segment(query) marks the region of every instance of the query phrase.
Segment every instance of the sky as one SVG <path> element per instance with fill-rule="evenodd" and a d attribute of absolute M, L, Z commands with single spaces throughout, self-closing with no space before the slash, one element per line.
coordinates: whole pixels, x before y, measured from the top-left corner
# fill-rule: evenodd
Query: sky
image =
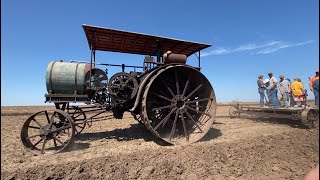
<path fill-rule="evenodd" d="M 47 91 L 45 81 L 46 68 L 50 61 L 61 60 L 67 62 L 71 60 L 90 61 L 90 52 L 84 32 L 81 25 L 85 24 L 185 40 L 211 44 L 212 46 L 201 51 L 201 71 L 209 80 L 216 94 L 217 102 L 246 101 L 259 101 L 259 96 L 256 80 L 261 73 L 266 79 L 269 72 L 273 72 L 276 78 L 281 74 L 290 79 L 299 76 L 309 92 L 309 99 L 315 98 L 308 88 L 308 78 L 314 75 L 319 66 L 319 0 L 208 0 L 199 1 L 169 0 L 157 1 L 147 0 L 131 1 L 127 0 L 107 1 L 102 0 L 88 1 L 80 1 L 72 0 L 68 1 L 2 0 L 1 5 L 1 106 L 37 105 L 49 105 L 44 103 L 44 95 Z M 142 65 L 144 55 L 137 55 L 96 51 L 96 61 L 103 63 L 114 63 L 132 65 Z M 187 64 L 197 65 L 196 55 L 192 55 L 187 59 Z M 109 77 L 122 69 L 115 67 L 109 69 Z"/>

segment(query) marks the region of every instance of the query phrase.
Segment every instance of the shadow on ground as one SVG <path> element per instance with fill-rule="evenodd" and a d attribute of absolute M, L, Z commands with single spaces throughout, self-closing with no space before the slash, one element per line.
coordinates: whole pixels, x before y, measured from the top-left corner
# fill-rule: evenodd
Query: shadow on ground
<path fill-rule="evenodd" d="M 76 151 L 85 149 L 89 148 L 90 145 L 90 141 L 92 141 L 107 139 L 114 139 L 118 141 L 129 141 L 139 139 L 144 139 L 144 141 L 152 141 L 161 146 L 168 146 L 172 145 L 168 143 L 159 138 L 158 138 L 146 129 L 143 125 L 139 124 L 132 124 L 129 128 L 121 129 L 115 129 L 111 131 L 92 133 L 84 133 L 78 134 L 75 138 L 76 142 L 71 145 L 71 147 L 66 151 Z M 200 141 L 200 142 L 209 141 L 222 135 L 222 134 L 219 129 L 211 128 L 208 132 Z M 89 142 L 83 142 L 85 141 L 89 141 Z"/>
<path fill-rule="evenodd" d="M 301 122 L 301 120 L 296 120 L 280 118 L 263 118 L 259 117 L 261 118 L 245 118 L 248 119 L 255 121 L 263 122 L 267 123 L 276 124 L 287 125 L 294 128 L 306 129 L 306 128 Z"/>
<path fill-rule="evenodd" d="M 90 133 L 82 133 L 76 136 L 76 141 L 92 141 L 102 139 L 114 139 L 118 141 L 129 141 L 139 139 L 143 139 L 146 141 L 153 141 L 157 143 L 159 145 L 164 146 L 169 145 L 169 144 L 163 141 L 152 134 L 141 124 L 132 124 L 129 128 L 119 129 L 115 129 L 111 131 L 102 132 Z"/>
<path fill-rule="evenodd" d="M 215 128 L 211 128 L 208 132 L 199 142 L 203 142 L 212 140 L 213 139 L 217 138 L 222 135 L 221 131 L 220 130 Z"/>

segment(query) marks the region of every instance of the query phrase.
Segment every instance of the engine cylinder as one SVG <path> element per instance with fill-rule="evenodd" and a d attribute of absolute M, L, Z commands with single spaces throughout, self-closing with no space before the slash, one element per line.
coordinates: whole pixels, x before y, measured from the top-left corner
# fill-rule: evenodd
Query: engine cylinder
<path fill-rule="evenodd" d="M 186 64 L 187 56 L 183 54 L 175 54 L 170 52 L 172 51 L 167 51 L 169 52 L 164 53 L 163 57 L 164 61 L 164 64 Z"/>

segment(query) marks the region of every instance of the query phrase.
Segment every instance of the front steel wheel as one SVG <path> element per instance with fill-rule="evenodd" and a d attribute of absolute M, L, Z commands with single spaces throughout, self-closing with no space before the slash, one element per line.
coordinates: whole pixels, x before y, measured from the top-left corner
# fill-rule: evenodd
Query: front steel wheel
<path fill-rule="evenodd" d="M 53 154 L 61 151 L 65 149 L 73 142 L 75 131 L 75 127 L 71 117 L 65 112 L 57 109 L 53 111 L 48 111 L 46 110 L 38 112 L 32 115 L 27 119 L 23 125 L 21 132 L 21 141 L 25 148 L 36 155 Z"/>

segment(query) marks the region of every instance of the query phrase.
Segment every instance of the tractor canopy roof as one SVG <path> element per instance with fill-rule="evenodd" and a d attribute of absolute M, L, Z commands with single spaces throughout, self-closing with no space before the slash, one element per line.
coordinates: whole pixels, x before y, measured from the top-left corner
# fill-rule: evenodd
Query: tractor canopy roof
<path fill-rule="evenodd" d="M 175 39 L 170 38 L 138 33 L 119 30 L 111 29 L 83 24 L 82 25 L 86 35 L 90 49 L 95 50 L 117 52 L 134 54 L 147 55 L 154 56 L 158 54 L 158 50 L 159 44 L 163 52 L 171 51 L 172 53 L 183 54 L 189 56 L 201 50 L 211 46 L 210 44 L 206 44 Z"/>

